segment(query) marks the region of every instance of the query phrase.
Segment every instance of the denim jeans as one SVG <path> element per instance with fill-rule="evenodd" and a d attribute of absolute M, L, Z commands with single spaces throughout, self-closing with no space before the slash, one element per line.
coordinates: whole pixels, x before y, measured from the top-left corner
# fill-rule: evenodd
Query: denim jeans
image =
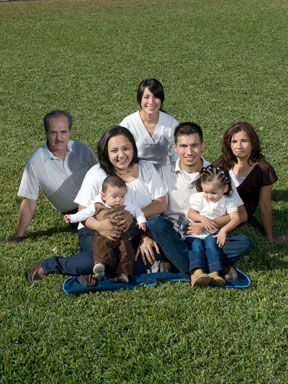
<path fill-rule="evenodd" d="M 222 270 L 222 263 L 223 253 L 222 249 L 218 247 L 216 238 L 214 238 L 214 233 L 205 238 L 201 239 L 193 237 L 188 237 L 185 239 L 185 243 L 188 244 L 189 250 L 189 265 L 190 271 L 196 268 L 200 268 L 204 271 L 208 273 Z"/>
<path fill-rule="evenodd" d="M 155 216 L 150 218 L 147 224 L 150 232 L 150 236 L 157 242 L 167 259 L 182 273 L 190 274 L 189 257 L 189 249 L 188 244 L 183 241 L 179 233 L 175 230 L 172 222 L 167 218 L 163 216 Z M 228 237 L 222 250 L 223 251 L 222 264 L 226 266 L 232 265 L 238 259 L 247 254 L 249 254 L 252 248 L 252 240 L 248 237 L 243 235 L 239 236 Z"/>
<path fill-rule="evenodd" d="M 56 273 L 60 274 L 76 276 L 80 275 L 93 273 L 94 260 L 93 255 L 93 249 L 92 247 L 94 239 L 94 231 L 84 227 L 78 231 L 78 237 L 80 250 L 79 253 L 66 257 L 55 256 L 50 258 L 45 259 L 42 261 L 42 265 L 45 275 Z M 133 270 L 133 274 L 145 273 L 147 269 L 152 266 L 148 262 L 145 266 L 139 254 L 138 260 L 134 262 Z M 132 228 L 128 231 L 131 237 L 131 242 L 135 250 L 137 250 L 141 235 L 141 233 L 138 229 Z M 107 274 L 113 274 L 118 263 L 117 253 L 114 251 L 114 262 L 112 267 L 106 267 L 105 269 Z M 161 260 L 161 255 L 155 254 L 156 260 Z"/>

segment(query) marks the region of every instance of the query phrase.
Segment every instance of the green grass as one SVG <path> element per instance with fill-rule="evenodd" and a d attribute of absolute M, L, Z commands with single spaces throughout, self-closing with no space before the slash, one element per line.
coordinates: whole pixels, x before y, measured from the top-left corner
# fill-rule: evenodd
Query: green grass
<path fill-rule="evenodd" d="M 0 193 L 1 239 L 9 239 L 14 232 L 20 201 L 16 196 L 24 165 L 31 154 L 44 140 L 42 120 L 45 113 L 54 108 L 65 108 L 74 115 L 73 138 L 87 142 L 94 150 L 100 134 L 109 126 L 120 122 L 124 116 L 136 110 L 136 92 L 139 82 L 146 77 L 156 77 L 164 84 L 166 98 L 164 108 L 180 121 L 189 120 L 196 121 L 203 127 L 206 140 L 205 158 L 213 161 L 220 153 L 220 136 L 230 124 L 241 119 L 253 123 L 260 135 L 264 154 L 274 166 L 279 178 L 273 190 L 274 236 L 288 232 L 287 215 L 287 114 L 288 6 L 286 1 L 256 0 L 165 0 L 159 1 L 117 0 L 47 0 L 41 1 L 0 3 L 0 136 Z M 130 291 L 99 293 L 69 297 L 62 290 L 63 276 L 53 276 L 29 286 L 25 277 L 30 264 L 36 260 L 54 255 L 67 256 L 77 251 L 77 235 L 65 228 L 62 219 L 41 196 L 38 207 L 25 239 L 17 247 L 5 246 L 0 247 L 0 324 L 0 383 L 134 383 L 285 383 L 288 375 L 287 245 L 269 245 L 263 236 L 261 227 L 248 224 L 236 231 L 248 235 L 254 240 L 254 248 L 250 256 L 242 259 L 237 265 L 253 279 L 251 288 L 244 290 L 207 289 L 193 290 L 185 283 L 163 283 L 151 288 L 143 287 Z"/>

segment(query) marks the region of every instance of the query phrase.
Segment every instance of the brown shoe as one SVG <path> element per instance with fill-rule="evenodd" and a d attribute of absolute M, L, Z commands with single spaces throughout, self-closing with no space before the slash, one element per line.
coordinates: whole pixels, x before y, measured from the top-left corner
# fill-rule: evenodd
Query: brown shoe
<path fill-rule="evenodd" d="M 214 271 L 216 272 L 209 273 L 210 279 L 211 277 L 210 284 L 210 285 L 214 286 L 221 287 L 225 284 L 225 280 L 220 276 L 218 271 Z"/>
<path fill-rule="evenodd" d="M 81 286 L 86 287 L 91 287 L 96 285 L 97 283 L 97 279 L 95 275 L 93 274 L 88 274 L 86 275 L 81 275 L 76 277 L 76 279 L 79 283 Z"/>
<path fill-rule="evenodd" d="M 42 280 L 45 276 L 44 271 L 42 265 L 42 261 L 37 261 L 31 266 L 29 271 L 28 274 L 28 282 L 31 283 L 36 280 Z"/>
<path fill-rule="evenodd" d="M 164 260 L 160 261 L 159 268 L 159 272 L 176 273 L 177 273 L 177 270 L 170 262 L 166 261 L 162 261 Z"/>
<path fill-rule="evenodd" d="M 211 279 L 209 275 L 203 272 L 203 270 L 199 268 L 198 268 L 194 270 L 191 275 L 191 286 L 194 287 L 194 286 L 203 287 L 209 285 Z"/>
<path fill-rule="evenodd" d="M 227 281 L 234 281 L 238 279 L 238 274 L 236 270 L 231 266 L 227 266 L 229 267 L 223 267 L 223 271 L 224 279 Z"/>

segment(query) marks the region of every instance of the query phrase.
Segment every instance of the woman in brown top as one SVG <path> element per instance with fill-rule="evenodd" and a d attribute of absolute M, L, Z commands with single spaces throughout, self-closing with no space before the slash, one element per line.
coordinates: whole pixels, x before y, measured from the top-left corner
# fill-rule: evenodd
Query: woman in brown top
<path fill-rule="evenodd" d="M 271 199 L 273 184 L 277 181 L 277 177 L 273 168 L 265 159 L 261 153 L 260 142 L 259 138 L 252 125 L 246 122 L 238 122 L 227 129 L 223 136 L 222 149 L 223 155 L 212 164 L 218 166 L 222 166 L 227 168 L 233 181 L 237 188 L 239 194 L 243 201 L 249 218 L 259 205 L 259 208 L 265 234 L 267 238 L 270 242 L 281 242 L 288 241 L 288 236 L 281 236 L 277 238 L 273 238 L 272 233 L 272 204 Z"/>

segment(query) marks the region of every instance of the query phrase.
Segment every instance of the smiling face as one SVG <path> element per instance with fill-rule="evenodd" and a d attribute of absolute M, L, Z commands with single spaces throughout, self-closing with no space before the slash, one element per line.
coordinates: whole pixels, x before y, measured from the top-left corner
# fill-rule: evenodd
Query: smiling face
<path fill-rule="evenodd" d="M 180 166 L 185 172 L 190 173 L 195 172 L 202 166 L 201 155 L 204 149 L 205 144 L 202 142 L 200 137 L 198 133 L 193 134 L 177 136 L 177 141 L 174 145 L 175 152 L 178 154 L 180 161 Z"/>
<path fill-rule="evenodd" d="M 58 117 L 51 117 L 49 120 L 48 129 L 46 133 L 48 144 L 49 150 L 56 156 L 61 157 L 61 155 L 65 154 L 67 150 L 67 145 L 71 135 L 71 130 L 69 130 L 69 126 L 67 117 L 63 115 Z"/>
<path fill-rule="evenodd" d="M 152 115 L 158 112 L 161 107 L 161 99 L 154 96 L 154 94 L 146 87 L 144 90 L 141 101 L 141 107 L 142 111 L 148 115 Z"/>
<path fill-rule="evenodd" d="M 215 203 L 215 202 L 219 201 L 228 190 L 228 186 L 226 184 L 224 187 L 218 186 L 220 185 L 216 182 L 212 182 L 203 183 L 202 181 L 201 186 L 203 191 L 203 195 L 204 197 L 207 201 Z"/>
<path fill-rule="evenodd" d="M 112 208 L 117 208 L 124 205 L 125 201 L 126 189 L 125 187 L 120 187 L 113 185 L 108 185 L 105 192 L 102 193 L 102 198 L 103 202 L 110 206 Z"/>
<path fill-rule="evenodd" d="M 233 154 L 239 159 L 243 161 L 248 161 L 252 151 L 252 146 L 251 141 L 249 137 L 246 132 L 242 130 L 233 135 L 231 141 L 231 149 Z"/>
<path fill-rule="evenodd" d="M 127 169 L 130 165 L 133 158 L 134 153 L 132 144 L 125 135 L 118 135 L 110 138 L 108 145 L 108 153 L 109 159 L 112 165 L 115 172 Z"/>

